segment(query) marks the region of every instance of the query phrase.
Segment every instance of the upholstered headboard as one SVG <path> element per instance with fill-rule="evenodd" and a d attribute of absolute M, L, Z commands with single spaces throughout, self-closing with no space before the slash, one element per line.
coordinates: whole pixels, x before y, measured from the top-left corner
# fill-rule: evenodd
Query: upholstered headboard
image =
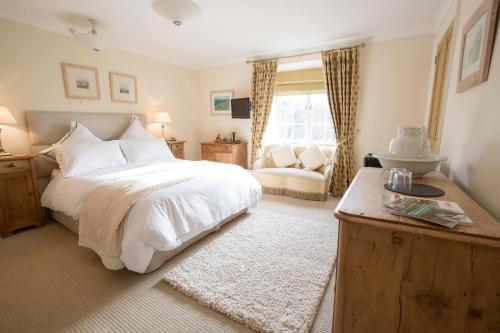
<path fill-rule="evenodd" d="M 137 116 L 145 127 L 147 123 L 147 118 L 145 114 L 123 113 L 101 113 L 63 112 L 31 111 L 26 113 L 27 123 L 32 153 L 36 154 L 59 140 L 63 135 L 69 131 L 71 121 L 79 122 L 85 126 L 98 137 L 103 140 L 110 140 L 117 139 L 120 135 L 128 126 L 133 115 Z M 42 157 L 36 157 L 35 161 L 40 190 L 44 189 L 50 180 L 50 175 L 53 169 L 58 168 L 57 164 L 49 161 Z"/>

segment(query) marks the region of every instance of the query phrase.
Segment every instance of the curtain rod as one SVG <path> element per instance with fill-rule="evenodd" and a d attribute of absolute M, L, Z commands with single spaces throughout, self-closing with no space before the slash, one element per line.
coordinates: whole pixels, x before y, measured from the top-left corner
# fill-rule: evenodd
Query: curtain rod
<path fill-rule="evenodd" d="M 363 48 L 367 45 L 365 43 L 361 43 L 348 47 L 346 47 L 331 49 L 323 51 L 319 51 L 304 53 L 292 55 L 283 56 L 279 57 L 263 58 L 264 59 L 247 60 L 246 62 L 247 64 L 261 61 L 272 60 L 276 60 L 289 58 L 293 58 L 310 55 L 336 50 L 342 50 L 354 48 L 359 47 L 359 48 Z"/>

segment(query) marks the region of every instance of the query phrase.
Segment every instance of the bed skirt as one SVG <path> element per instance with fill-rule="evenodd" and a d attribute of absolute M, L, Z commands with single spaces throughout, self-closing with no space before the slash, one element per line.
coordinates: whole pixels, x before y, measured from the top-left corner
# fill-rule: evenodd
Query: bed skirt
<path fill-rule="evenodd" d="M 151 272 L 159 268 L 166 261 L 189 246 L 213 232 L 217 231 L 225 224 L 248 212 L 250 208 L 246 208 L 241 211 L 221 221 L 212 228 L 204 231 L 192 238 L 184 242 L 181 246 L 169 251 L 155 251 L 147 268 L 145 273 Z M 79 221 L 72 218 L 60 212 L 54 211 L 47 209 L 49 217 L 53 220 L 63 225 L 74 233 L 78 235 L 79 225 Z"/>

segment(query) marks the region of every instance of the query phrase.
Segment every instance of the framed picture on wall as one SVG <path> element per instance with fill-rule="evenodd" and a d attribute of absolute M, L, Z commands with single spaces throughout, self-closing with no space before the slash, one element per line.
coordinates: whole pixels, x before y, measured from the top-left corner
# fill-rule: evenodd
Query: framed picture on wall
<path fill-rule="evenodd" d="M 135 76 L 127 74 L 115 72 L 109 72 L 110 88 L 111 97 L 111 101 L 115 102 L 126 103 L 137 103 L 137 81 Z"/>
<path fill-rule="evenodd" d="M 66 63 L 62 63 L 61 65 L 66 99 L 67 98 L 76 99 L 89 99 L 100 100 L 100 92 L 98 72 L 97 68 L 88 66 L 79 65 Z"/>
<path fill-rule="evenodd" d="M 217 91 L 211 91 L 211 113 L 214 115 L 231 115 L 231 100 L 234 94 L 233 90 L 221 90 Z"/>
<path fill-rule="evenodd" d="M 482 82 L 487 80 L 489 69 L 495 32 L 495 27 L 499 0 L 485 0 L 472 15 L 463 27 L 457 87 L 457 92 L 462 92 Z"/>

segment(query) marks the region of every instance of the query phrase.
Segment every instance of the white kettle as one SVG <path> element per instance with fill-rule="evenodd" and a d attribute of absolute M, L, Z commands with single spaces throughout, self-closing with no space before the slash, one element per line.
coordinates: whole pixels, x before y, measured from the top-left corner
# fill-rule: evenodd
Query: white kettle
<path fill-rule="evenodd" d="M 392 156 L 400 158 L 418 159 L 427 158 L 430 156 L 426 132 L 426 128 L 424 127 L 407 126 L 403 127 L 398 126 L 397 132 L 398 134 L 390 143 L 389 152 Z"/>

